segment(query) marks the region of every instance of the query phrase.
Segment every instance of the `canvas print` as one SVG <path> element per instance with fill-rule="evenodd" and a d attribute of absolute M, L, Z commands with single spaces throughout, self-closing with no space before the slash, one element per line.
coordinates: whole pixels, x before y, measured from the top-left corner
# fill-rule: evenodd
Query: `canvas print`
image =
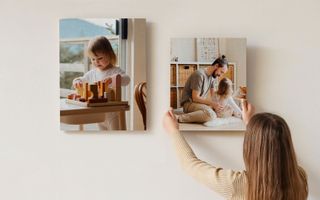
<path fill-rule="evenodd" d="M 60 54 L 60 124 L 61 130 L 68 131 L 85 131 L 146 130 L 146 90 L 147 86 L 146 79 L 146 47 L 145 43 L 146 35 L 146 20 L 135 18 L 117 18 L 113 19 L 109 18 L 69 18 L 59 20 L 60 41 L 59 39 Z"/>
<path fill-rule="evenodd" d="M 242 121 L 241 117 L 241 103 L 245 100 L 247 95 L 246 78 L 246 38 L 225 38 L 207 37 L 205 38 L 172 38 L 170 46 L 170 102 L 179 123 L 179 129 L 187 131 L 192 130 L 244 130 L 245 126 Z"/>

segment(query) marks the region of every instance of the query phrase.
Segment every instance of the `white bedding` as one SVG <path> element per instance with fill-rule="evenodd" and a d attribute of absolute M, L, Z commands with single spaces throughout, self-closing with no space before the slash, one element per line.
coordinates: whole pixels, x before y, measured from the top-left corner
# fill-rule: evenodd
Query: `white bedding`
<path fill-rule="evenodd" d="M 207 122 L 203 124 L 204 126 L 211 127 L 215 127 L 224 125 L 237 123 L 241 123 L 243 121 L 239 118 L 233 117 L 228 117 L 226 118 L 217 118 Z"/>

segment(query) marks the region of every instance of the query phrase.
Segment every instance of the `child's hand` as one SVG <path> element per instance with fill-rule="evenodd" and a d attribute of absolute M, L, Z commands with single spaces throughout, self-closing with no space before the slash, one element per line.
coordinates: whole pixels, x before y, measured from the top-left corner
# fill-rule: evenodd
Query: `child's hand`
<path fill-rule="evenodd" d="M 223 109 L 224 107 L 219 103 L 213 102 L 212 101 L 211 106 L 214 110 L 214 111 L 219 112 L 221 112 Z"/>
<path fill-rule="evenodd" d="M 80 88 L 81 88 L 83 84 L 82 85 L 82 81 L 78 80 L 79 81 L 75 81 L 73 84 L 73 86 L 75 89 Z"/>
<path fill-rule="evenodd" d="M 109 77 L 105 79 L 104 78 L 103 82 L 109 84 L 113 83 L 112 82 L 112 78 Z"/>
<path fill-rule="evenodd" d="M 255 110 L 254 106 L 247 101 L 248 100 L 244 100 L 241 102 L 242 106 L 242 116 L 243 120 L 246 125 L 248 124 L 251 118 L 254 114 Z"/>
<path fill-rule="evenodd" d="M 173 113 L 172 107 L 168 112 L 166 112 L 163 118 L 163 125 L 165 129 L 168 133 L 173 133 L 178 131 L 178 125 L 177 120 L 174 114 Z"/>

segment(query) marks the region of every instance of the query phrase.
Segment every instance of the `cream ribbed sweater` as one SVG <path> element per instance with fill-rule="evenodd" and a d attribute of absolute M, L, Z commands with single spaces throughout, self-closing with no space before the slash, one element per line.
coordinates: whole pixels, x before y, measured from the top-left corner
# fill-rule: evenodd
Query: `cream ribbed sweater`
<path fill-rule="evenodd" d="M 173 141 L 174 145 L 182 166 L 186 172 L 200 182 L 204 184 L 227 199 L 230 200 L 244 200 L 246 196 L 244 196 L 246 184 L 246 176 L 244 171 L 240 172 L 233 171 L 215 167 L 197 158 L 196 156 L 180 132 L 169 133 Z"/>
<path fill-rule="evenodd" d="M 230 200 L 245 200 L 245 193 L 247 182 L 245 171 L 239 171 L 227 170 L 222 168 L 218 168 L 211 165 L 197 158 L 183 136 L 179 131 L 169 134 L 173 142 L 178 156 L 181 162 L 182 166 L 186 172 L 200 182 L 204 184 L 227 199 Z M 303 169 L 299 167 L 299 171 L 305 182 L 307 188 L 307 177 Z"/>

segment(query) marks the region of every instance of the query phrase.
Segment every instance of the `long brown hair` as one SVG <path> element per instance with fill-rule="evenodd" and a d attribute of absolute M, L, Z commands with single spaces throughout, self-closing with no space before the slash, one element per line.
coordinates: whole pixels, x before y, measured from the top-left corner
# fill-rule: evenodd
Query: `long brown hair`
<path fill-rule="evenodd" d="M 232 87 L 232 82 L 231 80 L 227 78 L 224 78 L 219 81 L 217 93 L 220 97 L 225 98 L 231 95 L 232 95 L 233 92 Z"/>
<path fill-rule="evenodd" d="M 284 119 L 274 114 L 268 113 L 260 113 L 253 116 L 248 123 L 244 139 L 243 153 L 246 169 L 248 186 L 246 192 L 247 200 L 307 200 L 308 190 L 306 178 L 303 170 L 298 166 L 289 128 Z"/>

